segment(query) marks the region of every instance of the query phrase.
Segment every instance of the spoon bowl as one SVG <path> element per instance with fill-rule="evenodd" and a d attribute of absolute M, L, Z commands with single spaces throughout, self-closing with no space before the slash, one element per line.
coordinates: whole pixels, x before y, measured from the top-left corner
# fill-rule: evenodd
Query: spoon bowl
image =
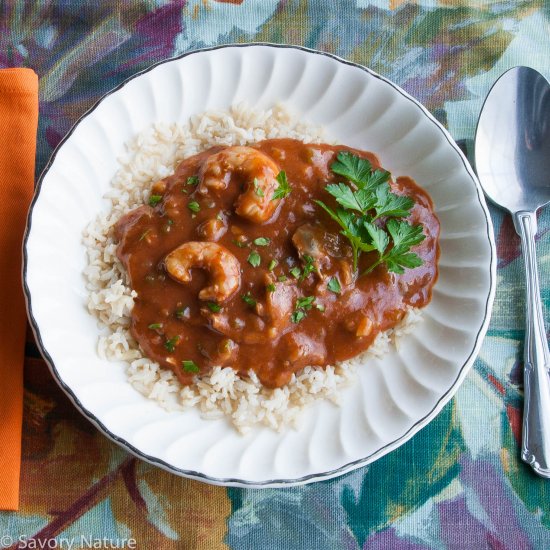
<path fill-rule="evenodd" d="M 522 458 L 541 476 L 550 478 L 550 356 L 543 319 L 536 260 L 535 237 L 537 230 L 536 211 L 550 202 L 550 84 L 540 73 L 528 67 L 516 67 L 504 73 L 494 85 L 484 103 L 476 131 L 475 146 L 476 169 L 482 186 L 489 199 L 512 214 L 516 230 L 521 237 L 526 274 L 526 326 L 524 352 L 524 406 L 522 444 Z"/>
<path fill-rule="evenodd" d="M 537 71 L 528 67 L 515 67 L 502 75 L 494 85 L 483 107 L 477 128 L 475 144 L 476 169 L 486 194 L 491 201 L 513 213 L 519 210 L 534 211 L 550 202 L 550 83 Z"/>

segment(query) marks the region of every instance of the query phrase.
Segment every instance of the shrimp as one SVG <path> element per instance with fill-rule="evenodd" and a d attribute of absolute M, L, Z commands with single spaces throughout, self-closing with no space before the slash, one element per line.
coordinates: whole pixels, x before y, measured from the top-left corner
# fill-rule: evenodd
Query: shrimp
<path fill-rule="evenodd" d="M 215 242 L 219 240 L 227 231 L 227 220 L 222 213 L 215 218 L 208 219 L 197 227 L 197 231 L 198 235 L 208 241 Z"/>
<path fill-rule="evenodd" d="M 240 264 L 237 258 L 223 246 L 212 242 L 189 241 L 181 245 L 167 255 L 165 259 L 166 270 L 173 279 L 182 283 L 187 283 L 191 281 L 191 268 L 200 268 L 210 272 L 211 284 L 203 288 L 199 293 L 199 299 L 207 301 L 209 300 L 221 303 L 228 301 L 239 289 L 241 282 L 241 271 Z"/>
<path fill-rule="evenodd" d="M 277 177 L 280 172 L 279 166 L 268 156 L 254 148 L 243 146 L 233 146 L 225 149 L 208 157 L 202 166 L 199 173 L 200 183 L 197 192 L 204 195 L 211 191 L 219 191 L 227 188 L 234 173 L 241 174 L 245 180 L 245 191 L 239 195 L 235 204 L 237 214 L 256 223 L 264 223 L 272 217 L 281 199 L 274 199 L 273 195 L 278 186 Z"/>

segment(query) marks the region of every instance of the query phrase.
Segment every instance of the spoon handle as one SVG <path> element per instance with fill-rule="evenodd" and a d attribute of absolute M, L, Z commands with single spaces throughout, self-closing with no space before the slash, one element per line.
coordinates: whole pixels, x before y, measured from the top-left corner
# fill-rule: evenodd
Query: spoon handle
<path fill-rule="evenodd" d="M 550 355 L 544 325 L 540 295 L 535 246 L 535 236 L 537 232 L 537 222 L 535 213 L 522 211 L 514 213 L 514 225 L 521 238 L 526 274 L 526 327 L 524 349 L 524 402 L 522 448 L 522 459 L 531 465 L 535 472 L 541 476 L 550 478 Z"/>

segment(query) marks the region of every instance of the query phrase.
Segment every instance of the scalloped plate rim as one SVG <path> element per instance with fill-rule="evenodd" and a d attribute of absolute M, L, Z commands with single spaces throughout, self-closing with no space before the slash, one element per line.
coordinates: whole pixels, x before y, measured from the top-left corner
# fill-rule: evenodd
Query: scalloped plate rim
<path fill-rule="evenodd" d="M 373 462 L 399 447 L 430 422 L 452 398 L 468 373 L 478 354 L 489 325 L 496 288 L 496 249 L 492 222 L 481 186 L 472 168 L 464 155 L 449 133 L 421 103 L 393 82 L 366 67 L 333 54 L 301 46 L 263 42 L 252 42 L 243 44 L 227 44 L 197 49 L 157 62 L 128 78 L 105 94 L 78 118 L 67 133 L 55 148 L 38 178 L 33 198 L 29 208 L 23 242 L 22 281 L 26 308 L 31 328 L 39 348 L 54 379 L 79 412 L 111 440 L 138 458 L 174 474 L 216 485 L 249 488 L 270 488 L 293 486 L 334 478 Z M 78 125 L 87 117 L 107 98 L 135 79 L 166 63 L 174 62 L 192 55 L 224 49 L 258 47 L 301 50 L 309 54 L 325 56 L 335 61 L 361 70 L 387 84 L 416 106 L 441 133 L 448 143 L 458 155 L 467 173 L 473 181 L 486 223 L 486 232 L 490 250 L 489 281 L 490 285 L 485 305 L 485 313 L 470 354 L 458 371 L 458 375 L 448 390 L 443 393 L 434 406 L 427 414 L 415 422 L 404 434 L 365 457 L 347 463 L 333 470 L 312 473 L 298 478 L 288 479 L 249 480 L 236 478 L 220 478 L 194 471 L 176 467 L 163 460 L 145 453 L 111 431 L 89 410 L 83 406 L 69 385 L 64 382 L 42 340 L 39 326 L 33 314 L 31 292 L 27 282 L 28 255 L 27 246 L 32 227 L 33 210 L 40 196 L 43 182 L 60 149 L 70 138 Z"/>

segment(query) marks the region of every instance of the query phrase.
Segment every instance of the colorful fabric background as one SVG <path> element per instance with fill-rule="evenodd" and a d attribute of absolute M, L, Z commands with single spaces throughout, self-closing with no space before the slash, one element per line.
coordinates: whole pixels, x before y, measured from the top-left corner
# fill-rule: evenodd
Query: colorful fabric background
<path fill-rule="evenodd" d="M 179 478 L 134 459 L 105 438 L 75 410 L 54 383 L 30 336 L 27 345 L 21 508 L 18 513 L 0 512 L 0 547 L 38 548 L 38 542 L 84 548 L 90 539 L 119 542 L 134 538 L 138 549 L 329 549 L 416 550 L 439 549 L 550 549 L 550 482 L 536 477 L 519 459 L 522 395 L 522 341 L 524 334 L 524 285 L 519 243 L 509 217 L 492 208 L 499 256 L 497 293 L 492 321 L 478 360 L 457 394 L 436 419 L 401 448 L 371 465 L 331 481 L 294 488 L 266 490 L 225 489 Z M 531 65 L 550 78 L 550 1 L 447 0 L 125 0 L 0 0 L 0 67 L 31 66 L 40 76 L 40 119 L 37 174 L 73 123 L 108 90 L 155 62 L 195 48 L 225 43 L 258 41 L 297 44 L 328 51 L 367 66 L 396 82 L 425 105 L 469 151 L 482 101 L 493 81 L 506 69 L 518 64 Z M 546 322 L 550 326 L 550 208 L 540 216 L 538 255 Z"/>

